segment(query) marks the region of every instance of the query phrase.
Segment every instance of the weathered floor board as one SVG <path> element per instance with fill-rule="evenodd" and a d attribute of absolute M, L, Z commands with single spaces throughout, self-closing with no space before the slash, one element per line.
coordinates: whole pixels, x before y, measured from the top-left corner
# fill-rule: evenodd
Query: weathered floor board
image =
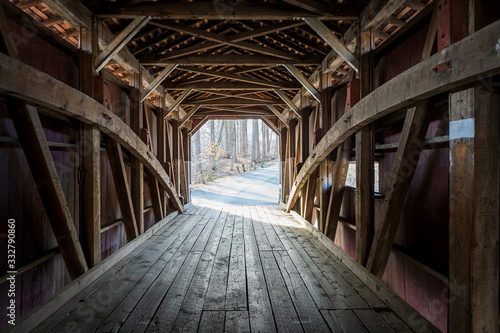
<path fill-rule="evenodd" d="M 33 332 L 62 332 L 78 330 L 84 332 L 317 332 L 411 332 L 407 325 L 333 255 L 287 214 L 273 206 L 227 206 L 223 207 L 193 207 L 161 229 L 157 233 L 56 312 L 39 326 Z"/>

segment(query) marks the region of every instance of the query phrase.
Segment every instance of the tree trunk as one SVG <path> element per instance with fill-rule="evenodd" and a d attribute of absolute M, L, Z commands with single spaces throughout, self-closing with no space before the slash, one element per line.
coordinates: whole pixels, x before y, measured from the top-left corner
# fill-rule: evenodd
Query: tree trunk
<path fill-rule="evenodd" d="M 237 153 L 236 144 L 237 140 L 236 135 L 236 121 L 232 120 L 234 121 L 229 122 L 231 123 L 231 128 L 232 146 L 232 150 L 231 152 L 232 156 L 232 160 L 233 164 L 237 162 Z"/>
<path fill-rule="evenodd" d="M 210 125 L 210 144 L 209 146 L 212 151 L 213 149 L 213 145 L 215 142 L 215 120 L 211 120 L 209 121 Z M 210 156 L 212 170 L 215 170 L 215 156 L 211 155 Z"/>
<path fill-rule="evenodd" d="M 266 133 L 267 125 L 262 122 L 261 121 L 262 133 L 261 131 L 262 137 L 262 160 L 264 160 L 266 155 L 267 142 L 266 139 Z"/>
<path fill-rule="evenodd" d="M 230 155 L 231 160 L 232 165 L 234 163 L 233 146 L 233 133 L 232 129 L 233 125 L 233 121 L 225 121 L 226 141 L 225 149 L 226 155 Z"/>
<path fill-rule="evenodd" d="M 247 121 L 246 119 L 240 121 L 240 127 L 241 125 L 240 133 L 241 137 L 240 138 L 240 145 L 241 155 L 243 156 L 247 156 Z"/>
<path fill-rule="evenodd" d="M 200 173 L 202 169 L 201 152 L 201 133 L 199 130 L 195 135 L 195 152 L 194 156 L 197 162 L 197 167 L 196 174 L 198 174 Z"/>
<path fill-rule="evenodd" d="M 259 141 L 258 124 L 258 120 L 254 118 L 253 122 L 252 141 L 252 160 L 253 162 L 257 162 L 259 158 Z"/>

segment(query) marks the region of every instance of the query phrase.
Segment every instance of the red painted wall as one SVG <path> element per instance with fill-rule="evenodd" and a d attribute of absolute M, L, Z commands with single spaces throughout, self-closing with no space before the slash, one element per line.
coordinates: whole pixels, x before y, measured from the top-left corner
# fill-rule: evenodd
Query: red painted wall
<path fill-rule="evenodd" d="M 22 149 L 0 143 L 0 217 L 2 221 L 12 218 L 16 220 L 16 258 L 17 268 L 48 250 L 55 248 L 57 244 Z M 28 34 L 16 23 L 9 20 L 9 24 L 18 37 L 30 36 L 27 42 L 18 43 L 20 58 L 28 64 L 77 89 L 79 85 L 79 77 L 77 63 L 77 55 L 67 50 L 63 50 L 32 34 Z M 57 253 L 55 257 L 17 276 L 16 281 L 17 292 L 16 299 L 18 319 L 56 293 L 71 281 L 65 267 L 61 255 Z M 81 235 L 80 216 L 80 192 L 77 169 L 80 164 L 79 147 L 68 149 L 51 149 L 52 154 L 58 173 L 78 234 Z M 106 153 L 103 149 L 101 153 L 102 201 L 102 215 L 101 226 L 121 217 L 113 180 Z M 68 143 L 78 145 L 80 140 L 80 123 L 75 120 L 61 120 L 40 115 L 48 142 Z M 105 82 L 103 87 L 105 102 L 126 123 L 130 122 L 130 106 L 128 94 L 109 82 Z M 125 244 L 125 235 L 122 225 L 102 233 L 102 259 L 106 258 Z M 13 126 L 5 104 L 0 99 L 0 137 L 17 138 L 17 134 Z M 7 253 L 6 245 L 7 223 L 0 223 L 0 252 Z M 0 330 L 7 327 L 5 309 L 0 312 Z M 0 271 L 7 271 L 7 256 L 0 256 Z M 146 226 L 153 225 L 152 212 L 145 213 Z M 8 284 L 4 282 L 0 286 L 0 295 L 7 295 Z M 0 308 L 6 309 L 8 298 L 1 296 L 0 301 Z M 150 205 L 149 190 L 145 185 L 146 201 L 146 205 Z"/>

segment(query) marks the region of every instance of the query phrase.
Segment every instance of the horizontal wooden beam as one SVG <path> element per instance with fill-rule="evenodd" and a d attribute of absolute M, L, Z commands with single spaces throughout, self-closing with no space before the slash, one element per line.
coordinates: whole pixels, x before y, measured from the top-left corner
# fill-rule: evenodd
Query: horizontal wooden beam
<path fill-rule="evenodd" d="M 139 137 L 116 115 L 101 104 L 77 90 L 63 83 L 40 71 L 4 54 L 0 54 L 0 93 L 15 96 L 31 102 L 61 114 L 75 118 L 85 123 L 96 126 L 103 132 L 116 140 L 144 164 L 160 182 L 169 195 L 175 207 L 182 213 L 184 207 L 175 193 L 173 185 L 164 168 Z"/>
<path fill-rule="evenodd" d="M 348 12 L 339 11 L 334 13 L 313 14 L 309 11 L 298 8 L 277 3 L 260 3 L 257 7 L 255 4 L 242 2 L 220 2 L 216 1 L 198 2 L 194 3 L 177 1 L 169 1 L 168 3 L 162 2 L 156 2 L 126 7 L 119 7 L 115 5 L 105 5 L 96 9 L 95 13 L 97 17 L 129 18 L 134 18 L 139 15 L 147 15 L 157 19 L 185 19 L 189 20 L 194 19 L 200 20 L 204 19 L 217 20 L 291 20 L 303 17 L 315 17 L 334 20 L 356 20 L 358 16 L 353 14 L 351 7 Z"/>
<path fill-rule="evenodd" d="M 227 45 L 258 53 L 277 57 L 285 59 L 293 59 L 294 55 L 291 53 L 269 47 L 264 47 L 257 44 L 242 41 L 236 42 L 231 39 L 221 35 L 201 29 L 190 27 L 190 26 L 168 21 L 162 21 L 160 22 L 153 22 L 152 24 L 159 27 L 172 30 L 208 40 L 208 41 L 220 43 L 223 45 Z"/>
<path fill-rule="evenodd" d="M 352 6 L 345 3 L 335 3 L 335 5 L 331 5 L 331 3 L 326 3 L 322 1 L 310 0 L 283 0 L 285 2 L 319 15 L 323 15 L 326 13 L 333 15 L 337 12 L 351 13 L 352 15 L 351 21 L 357 19 L 360 13 Z"/>
<path fill-rule="evenodd" d="M 199 116 L 224 117 L 230 116 L 235 117 L 244 117 L 242 118 L 253 116 L 274 116 L 272 113 L 267 110 L 253 111 L 254 110 L 246 111 L 242 112 L 237 110 L 230 111 L 220 110 L 209 110 L 203 109 L 196 114 Z"/>
<path fill-rule="evenodd" d="M 228 66 L 232 65 L 243 66 L 263 66 L 272 65 L 276 66 L 284 63 L 284 62 L 302 66 L 309 65 L 317 65 L 321 63 L 322 59 L 320 56 L 294 56 L 289 60 L 285 60 L 281 58 L 265 55 L 190 55 L 172 58 L 166 56 L 170 55 L 167 53 L 166 55 L 156 56 L 157 55 L 149 56 L 147 55 L 141 58 L 141 63 L 145 65 L 164 65 L 168 64 L 191 65 L 224 65 Z M 156 60 L 162 58 L 162 60 Z"/>
<path fill-rule="evenodd" d="M 264 85 L 259 85 L 250 83 L 242 82 L 202 82 L 190 83 L 188 82 L 179 84 L 175 83 L 164 83 L 163 86 L 165 89 L 174 90 L 183 90 L 190 89 L 205 90 L 209 91 L 214 90 L 262 90 Z M 279 82 L 280 89 L 300 89 L 301 85 L 295 82 Z M 274 86 L 278 85 L 275 81 Z"/>
<path fill-rule="evenodd" d="M 301 169 L 291 190 L 287 207 L 288 211 L 293 207 L 300 191 L 315 168 L 341 143 L 348 137 L 361 128 L 386 115 L 438 94 L 480 79 L 500 73 L 500 58 L 496 54 L 498 39 L 494 33 L 500 29 L 500 19 L 468 37 L 442 50 L 397 76 L 368 95 L 346 112 L 324 136 L 315 148 Z M 450 68 L 436 74 L 433 70 L 437 65 L 448 61 L 454 65 Z M 481 62 L 474 61 L 480 58 Z"/>
<path fill-rule="evenodd" d="M 180 66 L 182 67 L 178 67 L 178 70 L 207 75 L 220 78 L 224 78 L 242 82 L 250 83 L 266 87 L 273 88 L 279 88 L 283 86 L 283 82 L 278 82 L 266 81 L 253 78 L 245 76 L 242 76 L 234 74 L 230 74 L 223 72 L 212 71 L 194 67 Z"/>
<path fill-rule="evenodd" d="M 274 99 L 273 100 L 263 99 L 260 101 L 256 101 L 238 98 L 236 97 L 234 98 L 224 98 L 216 100 L 212 100 L 200 99 L 187 100 L 182 103 L 184 105 L 266 105 L 268 104 L 275 105 L 286 104 L 282 100 Z"/>

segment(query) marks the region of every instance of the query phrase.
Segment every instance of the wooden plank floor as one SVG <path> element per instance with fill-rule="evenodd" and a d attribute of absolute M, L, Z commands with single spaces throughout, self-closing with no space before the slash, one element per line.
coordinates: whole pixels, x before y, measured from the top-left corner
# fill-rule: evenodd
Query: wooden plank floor
<path fill-rule="evenodd" d="M 291 217 L 274 206 L 251 206 L 201 207 L 193 206 L 182 215 L 172 221 L 37 327 L 36 332 L 263 332 L 413 332 L 381 300 Z"/>

